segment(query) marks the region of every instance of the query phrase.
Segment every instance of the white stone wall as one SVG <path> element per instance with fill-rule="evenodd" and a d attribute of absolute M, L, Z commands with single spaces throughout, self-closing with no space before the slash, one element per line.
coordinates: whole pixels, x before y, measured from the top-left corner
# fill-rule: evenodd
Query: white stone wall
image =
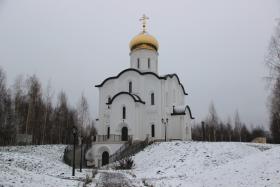
<path fill-rule="evenodd" d="M 151 137 L 151 125 L 155 124 L 155 139 L 164 139 L 165 133 L 165 128 L 161 121 L 162 118 L 169 118 L 168 138 L 173 139 L 190 139 L 186 130 L 187 118 L 190 118 L 189 115 L 185 116 L 170 116 L 173 110 L 173 106 L 183 105 L 185 96 L 182 88 L 175 76 L 171 78 L 168 77 L 167 80 L 159 79 L 154 75 L 141 75 L 137 72 L 133 71 L 128 71 L 120 75 L 119 79 L 108 80 L 100 89 L 99 123 L 100 123 L 98 130 L 99 134 L 107 135 L 107 126 L 110 125 L 110 130 L 111 134 L 117 134 L 121 135 L 121 129 L 124 125 L 128 127 L 128 134 L 133 136 L 134 139 L 143 140 L 147 137 L 147 135 Z M 135 102 L 131 96 L 127 95 L 119 95 L 113 102 L 109 110 L 106 104 L 109 96 L 113 99 L 113 96 L 122 91 L 128 91 L 128 87 L 130 80 L 132 83 L 132 94 L 138 95 L 146 104 Z M 127 119 L 123 120 L 122 117 L 122 107 L 126 105 L 126 113 Z M 151 105 L 151 93 L 155 93 L 155 105 Z M 185 131 L 185 135 L 181 134 Z"/>
<path fill-rule="evenodd" d="M 104 144 L 106 143 L 93 144 L 91 148 L 87 151 L 86 156 L 85 156 L 87 160 L 92 160 L 93 158 L 93 162 L 95 166 L 96 167 L 101 166 L 102 154 L 105 150 L 106 151 L 111 155 L 117 151 L 123 144 L 122 143 L 118 143 L 108 142 L 108 143 Z"/>
<path fill-rule="evenodd" d="M 162 113 L 161 112 L 162 105 L 161 100 L 162 95 L 161 88 L 161 82 L 158 78 L 153 75 L 141 75 L 137 72 L 132 71 L 128 71 L 123 74 L 117 79 L 109 80 L 100 88 L 99 115 L 99 122 L 98 133 L 106 135 L 107 131 L 107 127 L 109 123 L 112 127 L 110 128 L 112 134 L 120 134 L 120 126 L 124 121 L 125 125 L 126 123 L 136 139 L 146 139 L 147 134 L 151 134 L 151 130 L 150 125 L 153 124 L 157 127 L 161 128 L 160 127 Z M 136 102 L 128 95 L 121 95 L 116 98 L 113 102 L 109 110 L 106 104 L 109 96 L 112 98 L 113 96 L 122 91 L 128 91 L 128 87 L 130 80 L 132 83 L 132 94 L 138 95 L 145 103 L 145 105 L 141 103 Z M 126 106 L 127 115 L 127 119 L 123 121 L 122 118 L 122 106 Z M 154 93 L 155 97 L 155 105 L 151 105 L 151 93 Z M 159 139 L 161 129 L 157 129 L 156 134 Z"/>
<path fill-rule="evenodd" d="M 169 119 L 167 126 L 167 139 L 174 139 L 191 140 L 191 117 L 187 110 L 185 115 L 170 115 L 173 111 L 173 106 L 185 105 L 185 97 L 182 86 L 176 76 L 169 76 L 165 79 L 158 77 L 158 54 L 155 50 L 139 49 L 130 53 L 130 68 L 136 69 L 141 72 L 153 72 L 150 74 L 145 73 L 144 75 L 134 70 L 128 70 L 121 74 L 118 78 L 107 80 L 99 89 L 99 120 L 97 124 L 97 130 L 99 135 L 107 135 L 107 128 L 110 127 L 110 134 L 121 135 L 121 130 L 124 126 L 128 127 L 128 135 L 132 135 L 134 140 L 144 140 L 147 136 L 151 137 L 151 126 L 155 125 L 155 135 L 154 139 L 165 139 L 165 126 L 160 119 Z M 102 151 L 108 151 L 111 156 L 122 144 L 113 144 L 109 143 L 105 144 L 95 144 L 90 151 L 94 152 L 96 163 L 101 159 Z M 109 108 L 107 104 L 109 96 L 112 99 L 115 95 L 121 92 L 129 92 L 129 82 L 132 82 L 132 94 L 138 95 L 145 104 L 136 101 L 128 94 L 122 94 L 117 96 L 113 101 Z M 126 106 L 126 119 L 122 119 L 122 107 Z M 154 93 L 155 97 L 155 104 L 151 106 L 151 93 Z M 140 61 L 140 68 L 137 67 L 138 58 Z M 148 68 L 148 59 L 150 59 L 150 68 Z"/>
<path fill-rule="evenodd" d="M 136 69 L 137 69 L 143 72 L 147 72 L 148 71 L 153 72 L 157 74 L 158 72 L 158 54 L 157 52 L 153 50 L 143 49 L 137 49 L 130 53 L 130 67 Z M 138 58 L 140 62 L 140 64 L 139 69 L 137 64 Z M 148 59 L 150 59 L 150 69 L 148 66 Z"/>

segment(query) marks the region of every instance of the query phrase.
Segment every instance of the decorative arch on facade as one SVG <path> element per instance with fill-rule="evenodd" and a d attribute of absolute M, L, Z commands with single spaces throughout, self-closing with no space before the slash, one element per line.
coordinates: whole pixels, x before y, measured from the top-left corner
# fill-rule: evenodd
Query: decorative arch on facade
<path fill-rule="evenodd" d="M 111 150 L 108 146 L 104 145 L 100 146 L 102 147 L 99 147 L 97 152 L 99 157 L 101 157 L 103 152 L 106 151 L 109 153 L 110 156 L 112 152 Z"/>
<path fill-rule="evenodd" d="M 176 77 L 176 78 L 178 81 L 178 83 L 181 87 L 184 94 L 184 95 L 188 95 L 185 91 L 184 87 L 180 81 L 180 80 L 177 74 L 169 74 L 162 76 L 158 76 L 156 73 L 152 72 L 142 72 L 137 69 L 131 68 L 127 68 L 129 69 L 126 69 L 122 71 L 116 76 L 110 77 L 104 80 L 101 84 L 97 85 L 94 86 L 97 87 L 102 87 L 107 81 L 119 78 L 120 76 L 126 72 L 131 71 L 137 72 L 138 74 L 143 75 L 152 75 L 159 79 L 167 80 L 167 78 L 171 78 Z"/>
<path fill-rule="evenodd" d="M 132 94 L 128 92 L 120 92 L 115 95 L 113 97 L 109 103 L 105 103 L 109 105 L 113 103 L 113 102 L 118 96 L 123 95 L 127 95 L 131 97 L 135 102 L 139 102 L 143 104 L 145 104 L 145 102 L 138 96 L 134 94 Z"/>

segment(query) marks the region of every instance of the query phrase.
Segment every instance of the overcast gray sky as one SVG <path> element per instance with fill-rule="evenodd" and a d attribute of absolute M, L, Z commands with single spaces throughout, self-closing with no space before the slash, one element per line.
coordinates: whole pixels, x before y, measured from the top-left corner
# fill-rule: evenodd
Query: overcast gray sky
<path fill-rule="evenodd" d="M 131 38 L 140 32 L 141 26 L 138 20 L 144 12 L 150 19 L 148 23 L 148 32 L 156 37 L 160 43 L 159 54 L 159 74 L 177 73 L 189 94 L 186 99 L 198 123 L 206 116 L 210 102 L 213 101 L 222 121 L 233 115 L 236 109 L 238 109 L 242 120 L 249 124 L 253 123 L 259 125 L 268 123 L 267 97 L 269 93 L 263 77 L 267 75 L 267 70 L 264 64 L 264 59 L 273 30 L 276 24 L 275 18 L 280 17 L 280 2 L 276 0 L 177 0 L 170 1 L 156 0 L 143 0 L 139 1 L 125 0 L 120 1 L 112 0 L 95 1 L 91 0 L 0 0 L 0 65 L 7 73 L 9 86 L 13 83 L 16 76 L 20 74 L 31 75 L 35 73 L 46 88 L 49 79 L 56 94 L 61 90 L 65 90 L 72 105 L 76 105 L 83 91 L 90 104 L 90 111 L 93 117 L 97 117 L 98 105 L 98 89 L 93 86 L 100 83 L 109 76 L 113 76 L 129 66 L 129 51 L 128 44 Z"/>

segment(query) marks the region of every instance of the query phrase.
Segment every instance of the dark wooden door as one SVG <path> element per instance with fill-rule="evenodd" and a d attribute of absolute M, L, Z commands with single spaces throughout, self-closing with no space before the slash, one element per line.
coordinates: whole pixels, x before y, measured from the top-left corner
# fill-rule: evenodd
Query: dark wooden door
<path fill-rule="evenodd" d="M 107 165 L 109 162 L 109 153 L 106 151 L 105 150 L 102 154 L 102 166 L 105 165 Z"/>
<path fill-rule="evenodd" d="M 127 127 L 123 127 L 122 129 L 122 133 L 121 140 L 124 141 L 128 141 L 128 131 Z"/>

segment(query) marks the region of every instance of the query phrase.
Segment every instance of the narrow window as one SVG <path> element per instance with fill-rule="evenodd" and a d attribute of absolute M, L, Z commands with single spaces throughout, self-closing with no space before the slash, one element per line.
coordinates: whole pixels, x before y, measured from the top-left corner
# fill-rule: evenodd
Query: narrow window
<path fill-rule="evenodd" d="M 110 109 L 110 105 L 111 97 L 109 95 L 107 103 L 108 107 L 108 109 Z"/>
<path fill-rule="evenodd" d="M 125 105 L 122 109 L 122 119 L 126 119 L 126 108 Z"/>
<path fill-rule="evenodd" d="M 137 58 L 137 67 L 139 70 L 140 66 L 140 60 L 141 59 Z"/>
<path fill-rule="evenodd" d="M 151 105 L 154 105 L 155 104 L 154 99 L 154 93 L 151 93 Z"/>
<path fill-rule="evenodd" d="M 148 69 L 150 69 L 150 58 L 148 58 Z"/>
<path fill-rule="evenodd" d="M 107 130 L 107 139 L 111 138 L 110 137 L 110 127 L 108 127 Z"/>
<path fill-rule="evenodd" d="M 156 126 L 152 125 L 151 126 L 151 137 L 155 137 L 155 128 L 154 127 Z"/>
<path fill-rule="evenodd" d="M 130 80 L 129 85 L 129 93 L 132 93 L 132 82 Z"/>

